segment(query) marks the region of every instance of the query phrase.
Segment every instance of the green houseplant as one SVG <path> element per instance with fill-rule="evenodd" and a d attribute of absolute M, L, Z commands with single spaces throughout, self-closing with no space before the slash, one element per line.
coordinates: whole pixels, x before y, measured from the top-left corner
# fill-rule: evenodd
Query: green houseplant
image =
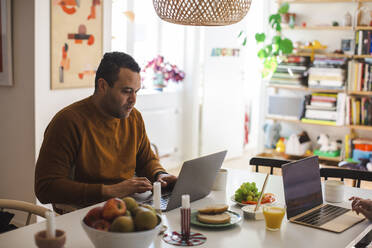
<path fill-rule="evenodd" d="M 262 78 L 269 78 L 274 73 L 276 69 L 278 64 L 283 58 L 283 56 L 292 53 L 293 49 L 293 43 L 290 39 L 283 37 L 281 33 L 282 27 L 282 16 L 288 13 L 289 7 L 289 3 L 282 3 L 277 12 L 269 16 L 269 24 L 271 28 L 275 31 L 275 34 L 270 41 L 268 37 L 265 33 L 256 33 L 255 37 L 257 44 L 261 47 L 257 54 L 263 63 Z M 294 25 L 289 25 L 292 27 Z"/>

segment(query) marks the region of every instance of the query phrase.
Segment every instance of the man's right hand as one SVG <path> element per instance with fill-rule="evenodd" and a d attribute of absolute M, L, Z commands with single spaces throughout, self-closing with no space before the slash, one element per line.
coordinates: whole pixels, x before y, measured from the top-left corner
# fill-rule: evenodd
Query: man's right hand
<path fill-rule="evenodd" d="M 152 185 L 150 181 L 145 177 L 138 177 L 134 178 L 128 179 L 116 184 L 110 185 L 103 185 L 102 190 L 102 194 L 104 199 L 107 199 L 115 197 L 122 197 L 130 195 L 136 193 L 142 193 L 147 191 L 152 190 Z"/>
<path fill-rule="evenodd" d="M 352 197 L 348 200 L 352 200 L 352 210 L 356 212 L 357 214 L 362 213 L 365 217 L 371 221 L 372 221 L 372 200 L 368 199 L 364 199 L 357 197 Z"/>

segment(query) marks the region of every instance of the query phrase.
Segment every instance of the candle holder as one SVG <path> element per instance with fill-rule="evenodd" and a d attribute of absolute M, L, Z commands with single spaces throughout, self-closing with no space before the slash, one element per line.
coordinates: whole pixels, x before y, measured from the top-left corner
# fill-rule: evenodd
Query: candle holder
<path fill-rule="evenodd" d="M 194 233 L 190 232 L 191 213 L 191 209 L 189 207 L 185 208 L 182 207 L 180 210 L 181 212 L 181 233 L 175 231 L 170 234 L 164 234 L 163 239 L 166 243 L 177 246 L 196 246 L 205 243 L 207 238 L 202 234 L 200 233 Z"/>
<path fill-rule="evenodd" d="M 48 239 L 46 230 L 41 231 L 35 234 L 35 242 L 38 248 L 63 248 L 66 241 L 66 236 L 64 231 L 59 229 L 57 229 L 55 238 L 49 238 Z"/>

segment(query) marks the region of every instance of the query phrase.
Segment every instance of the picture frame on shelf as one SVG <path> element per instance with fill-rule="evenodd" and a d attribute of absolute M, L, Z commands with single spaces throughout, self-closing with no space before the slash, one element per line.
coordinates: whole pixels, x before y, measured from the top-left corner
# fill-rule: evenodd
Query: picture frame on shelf
<path fill-rule="evenodd" d="M 341 49 L 344 53 L 345 54 L 349 55 L 353 55 L 354 49 L 354 39 L 352 38 L 345 38 L 341 39 Z"/>
<path fill-rule="evenodd" d="M 11 0 L 0 0 L 0 27 L 1 31 L 0 44 L 0 86 L 13 86 L 12 60 L 12 33 L 11 26 L 12 28 L 11 21 Z"/>

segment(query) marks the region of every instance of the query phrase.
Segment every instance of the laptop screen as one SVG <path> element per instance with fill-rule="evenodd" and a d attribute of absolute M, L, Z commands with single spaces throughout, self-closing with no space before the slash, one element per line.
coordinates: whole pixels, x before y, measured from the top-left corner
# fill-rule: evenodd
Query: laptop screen
<path fill-rule="evenodd" d="M 287 217 L 288 219 L 299 214 L 315 207 L 323 203 L 318 158 L 317 156 L 307 158 L 303 159 L 283 165 L 282 168 L 284 192 L 287 209 Z"/>

